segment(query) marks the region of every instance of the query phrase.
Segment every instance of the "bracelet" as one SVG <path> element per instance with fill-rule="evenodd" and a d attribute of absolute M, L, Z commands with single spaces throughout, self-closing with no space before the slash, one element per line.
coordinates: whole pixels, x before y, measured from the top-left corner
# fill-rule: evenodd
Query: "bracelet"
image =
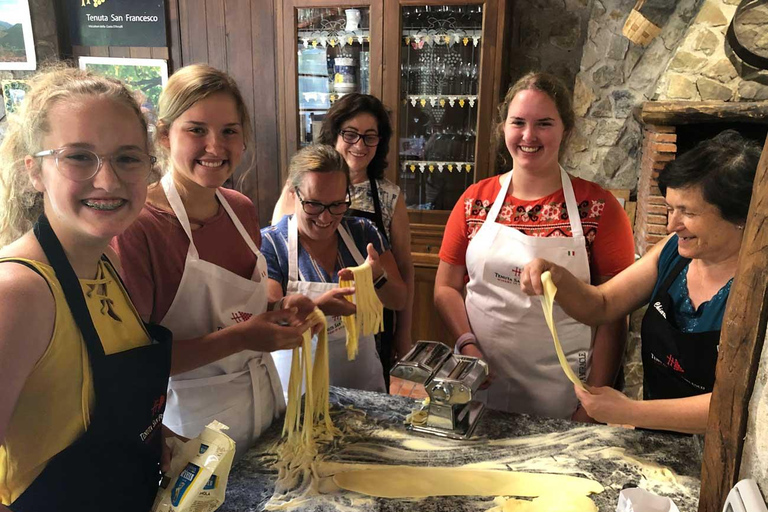
<path fill-rule="evenodd" d="M 462 350 L 465 346 L 473 344 L 477 346 L 477 338 L 472 332 L 468 332 L 463 334 L 456 340 L 455 345 L 455 353 L 460 354 Z"/>
<path fill-rule="evenodd" d="M 373 281 L 373 284 L 376 289 L 379 289 L 383 287 L 387 282 L 388 275 L 385 269 L 382 269 L 383 271 L 381 275 Z"/>

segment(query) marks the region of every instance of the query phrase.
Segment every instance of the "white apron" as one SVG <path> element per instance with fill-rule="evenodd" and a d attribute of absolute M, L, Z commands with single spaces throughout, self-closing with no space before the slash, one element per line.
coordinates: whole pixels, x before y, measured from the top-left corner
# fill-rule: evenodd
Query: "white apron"
<path fill-rule="evenodd" d="M 209 422 L 215 419 L 229 426 L 227 434 L 235 440 L 238 457 L 243 455 L 259 436 L 285 408 L 278 375 L 271 357 L 268 353 L 246 350 L 170 378 L 164 422 L 173 431 L 186 437 L 196 437 Z M 226 269 L 200 259 L 194 244 L 189 220 L 178 192 L 169 172 L 161 181 L 172 209 L 190 240 L 181 282 L 173 301 L 161 324 L 173 332 L 175 341 L 199 337 L 263 313 L 267 308 L 267 272 L 265 259 L 221 193 L 216 191 L 217 198 L 246 242 L 257 258 L 257 264 L 251 279 L 246 279 Z M 175 350 L 184 350 L 183 344 L 176 341 Z"/>
<path fill-rule="evenodd" d="M 580 280 L 590 283 L 590 274 L 585 239 L 571 182 L 567 174 L 561 169 L 562 185 L 573 237 L 534 237 L 525 235 L 518 230 L 495 222 L 506 197 L 512 174 L 505 181 L 485 221 L 469 244 L 466 253 L 466 263 L 469 279 L 466 289 L 466 309 L 470 324 L 494 378 L 486 396 L 488 406 L 495 409 L 550 417 L 569 418 L 578 404 L 572 385 L 560 367 L 551 336 L 546 324 L 539 298 L 526 296 L 520 289 L 520 276 L 524 266 L 537 257 L 544 258 L 566 268 Z M 588 373 L 593 335 L 591 328 L 569 317 L 555 303 L 554 320 L 568 362 L 579 377 L 585 379 Z"/>
<path fill-rule="evenodd" d="M 327 325 L 330 385 L 335 386 L 372 391 L 385 392 L 383 369 L 376 347 L 374 335 L 360 337 L 358 342 L 359 352 L 355 360 L 347 361 L 346 332 L 340 316 L 326 316 Z M 289 250 L 287 294 L 301 293 L 313 300 L 315 300 L 328 291 L 338 287 L 338 283 L 311 282 L 306 280 L 300 274 L 298 263 L 298 231 L 295 217 L 290 217 L 288 224 L 288 246 Z M 281 350 L 272 353 L 284 391 L 287 390 L 290 375 L 292 350 Z M 339 224 L 337 231 L 359 266 L 366 261 L 357 248 L 349 232 Z M 312 358 L 316 352 L 317 336 L 312 339 Z"/>

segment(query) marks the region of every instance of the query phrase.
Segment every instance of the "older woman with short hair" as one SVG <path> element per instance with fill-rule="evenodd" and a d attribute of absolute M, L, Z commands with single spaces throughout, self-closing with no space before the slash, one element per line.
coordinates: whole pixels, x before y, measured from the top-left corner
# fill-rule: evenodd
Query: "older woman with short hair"
<path fill-rule="evenodd" d="M 644 374 L 644 401 L 635 401 L 608 387 L 594 387 L 588 391 L 576 390 L 577 396 L 590 416 L 601 422 L 633 425 L 637 427 L 692 433 L 705 433 L 711 394 L 714 384 L 720 332 L 727 299 L 735 273 L 755 175 L 761 151 L 759 146 L 730 129 L 711 139 L 703 141 L 671 163 L 659 174 L 659 185 L 667 204 L 669 237 L 655 246 L 641 259 L 608 282 L 599 286 L 586 285 L 560 266 L 541 259 L 534 260 L 524 268 L 521 284 L 523 291 L 531 295 L 542 294 L 541 274 L 548 269 L 558 290 L 556 300 L 568 315 L 590 325 L 598 325 L 626 315 L 644 304 L 649 305 L 643 320 L 641 333 Z"/>

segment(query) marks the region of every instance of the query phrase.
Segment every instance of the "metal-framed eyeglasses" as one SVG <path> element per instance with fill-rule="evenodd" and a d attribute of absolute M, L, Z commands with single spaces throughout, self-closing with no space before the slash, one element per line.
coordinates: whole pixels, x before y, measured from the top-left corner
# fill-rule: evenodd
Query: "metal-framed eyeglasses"
<path fill-rule="evenodd" d="M 331 215 L 343 215 L 350 209 L 351 203 L 351 199 L 348 192 L 346 201 L 336 202 L 328 204 L 315 201 L 310 201 L 302 199 L 298 187 L 295 187 L 295 192 L 300 202 L 305 213 L 312 215 L 320 215 L 327 209 Z"/>
<path fill-rule="evenodd" d="M 339 133 L 345 143 L 352 145 L 356 144 L 360 139 L 363 139 L 364 145 L 368 147 L 377 147 L 382 137 L 377 134 L 361 134 L 355 131 L 351 130 L 341 130 Z"/>
<path fill-rule="evenodd" d="M 121 181 L 128 183 L 137 183 L 147 179 L 156 161 L 155 157 L 136 149 L 126 149 L 107 155 L 99 155 L 87 149 L 76 147 L 64 147 L 37 152 L 32 156 L 42 158 L 50 156 L 54 157 L 57 169 L 63 176 L 74 181 L 85 181 L 94 177 L 101 169 L 105 161 L 109 161 L 112 169 Z"/>

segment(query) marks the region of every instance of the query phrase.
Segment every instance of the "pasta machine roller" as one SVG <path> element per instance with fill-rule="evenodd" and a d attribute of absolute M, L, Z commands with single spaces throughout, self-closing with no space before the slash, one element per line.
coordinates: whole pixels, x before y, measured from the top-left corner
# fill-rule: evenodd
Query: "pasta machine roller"
<path fill-rule="evenodd" d="M 414 411 L 412 420 L 407 426 L 410 430 L 456 439 L 467 439 L 471 436 L 484 409 L 484 404 L 473 400 L 479 387 L 488 377 L 488 368 L 485 362 L 477 358 L 455 354 L 447 345 L 436 341 L 418 341 L 408 354 L 394 365 L 390 373 L 392 376 L 424 385 L 426 391 L 429 396 L 428 404 Z"/>

